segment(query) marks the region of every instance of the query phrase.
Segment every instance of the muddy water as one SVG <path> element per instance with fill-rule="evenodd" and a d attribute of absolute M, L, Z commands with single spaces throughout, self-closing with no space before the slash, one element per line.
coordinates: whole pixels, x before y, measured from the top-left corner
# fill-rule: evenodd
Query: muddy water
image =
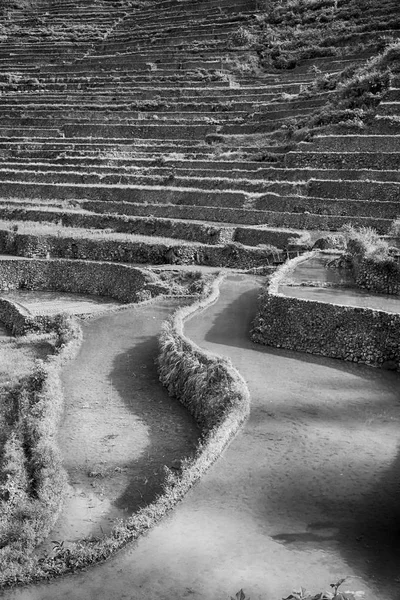
<path fill-rule="evenodd" d="M 34 315 L 51 315 L 59 313 L 76 314 L 85 314 L 100 311 L 118 306 L 122 304 L 112 299 L 94 295 L 57 292 L 41 291 L 23 290 L 19 289 L 14 291 L 0 293 L 0 297 L 16 302 L 28 310 Z"/>
<path fill-rule="evenodd" d="M 346 589 L 365 590 L 367 600 L 398 600 L 400 593 L 398 562 L 399 550 L 399 440 L 400 400 L 398 375 L 341 362 L 257 346 L 248 340 L 249 324 L 255 313 L 258 282 L 250 277 L 238 276 L 225 281 L 219 301 L 187 323 L 186 332 L 200 345 L 229 357 L 247 380 L 252 398 L 252 408 L 249 420 L 222 456 L 168 518 L 143 538 L 105 564 L 59 581 L 5 593 L 5 598 L 37 600 L 77 600 L 82 598 L 167 600 L 171 598 L 226 599 L 241 587 L 254 600 L 277 600 L 301 584 L 316 592 L 343 576 L 350 576 Z"/>
<path fill-rule="evenodd" d="M 350 270 L 342 268 L 329 268 L 329 263 L 340 255 L 329 254 L 315 256 L 299 263 L 278 288 L 279 293 L 292 297 L 341 305 L 375 309 L 393 313 L 400 313 L 400 299 L 394 295 L 372 294 L 364 290 L 355 287 L 354 279 Z M 311 282 L 322 284 L 338 285 L 350 287 L 315 287 L 305 285 Z"/>
<path fill-rule="evenodd" d="M 339 284 L 354 285 L 354 279 L 351 270 L 342 268 L 330 268 L 329 264 L 341 255 L 337 254 L 325 255 L 321 254 L 298 263 L 293 271 L 288 277 L 290 281 L 296 284 L 303 284 L 310 281 L 331 284 Z"/>
<path fill-rule="evenodd" d="M 382 310 L 386 312 L 396 313 L 400 313 L 400 298 L 392 295 L 376 294 L 374 295 L 360 289 L 344 288 L 322 288 L 302 286 L 301 287 L 293 286 L 281 285 L 278 290 L 282 295 L 309 300 L 348 306 L 367 308 Z"/>
<path fill-rule="evenodd" d="M 66 366 L 62 375 L 65 400 L 65 413 L 59 436 L 59 443 L 70 482 L 69 493 L 63 513 L 50 536 L 50 540 L 72 541 L 89 536 L 99 536 L 110 531 L 116 518 L 124 518 L 151 501 L 161 492 L 165 466 L 174 467 L 183 457 L 194 453 L 199 433 L 197 427 L 185 409 L 176 401 L 172 401 L 159 382 L 154 361 L 157 351 L 157 336 L 161 324 L 177 307 L 177 300 L 161 300 L 154 304 L 139 306 L 98 317 L 83 324 L 84 340 L 78 356 Z"/>

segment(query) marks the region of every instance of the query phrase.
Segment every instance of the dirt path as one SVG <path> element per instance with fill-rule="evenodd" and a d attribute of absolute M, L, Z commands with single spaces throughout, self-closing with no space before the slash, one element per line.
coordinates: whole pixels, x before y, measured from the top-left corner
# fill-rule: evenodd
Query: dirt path
<path fill-rule="evenodd" d="M 5 593 L 5 598 L 16 600 L 138 599 L 159 600 L 178 598 L 225 600 L 242 586 L 252 600 L 276 600 L 303 584 L 313 591 L 327 588 L 331 582 L 343 576 L 358 576 L 346 588 L 365 590 L 367 600 L 398 600 L 400 593 L 398 566 L 399 546 L 399 483 L 400 461 L 398 452 L 400 411 L 399 375 L 346 363 L 257 346 L 248 340 L 248 327 L 256 309 L 257 283 L 252 277 L 234 276 L 224 283 L 219 301 L 187 324 L 186 331 L 197 343 L 221 354 L 228 355 L 247 380 L 252 398 L 252 410 L 248 422 L 223 455 L 172 514 L 146 536 L 106 563 L 80 574 L 47 584 Z"/>
<path fill-rule="evenodd" d="M 161 324 L 178 306 L 177 300 L 160 300 L 155 303 L 134 307 L 92 319 L 83 324 L 84 339 L 78 357 L 64 368 L 63 382 L 66 410 L 60 431 L 59 442 L 71 483 L 65 509 L 49 539 L 70 541 L 93 535 L 100 536 L 110 530 L 113 520 L 123 518 L 154 499 L 161 491 L 161 485 L 164 478 L 164 465 L 173 466 L 183 457 L 193 452 L 197 441 L 198 429 L 194 422 L 180 404 L 171 400 L 159 382 L 154 361 L 157 351 L 157 337 Z"/>

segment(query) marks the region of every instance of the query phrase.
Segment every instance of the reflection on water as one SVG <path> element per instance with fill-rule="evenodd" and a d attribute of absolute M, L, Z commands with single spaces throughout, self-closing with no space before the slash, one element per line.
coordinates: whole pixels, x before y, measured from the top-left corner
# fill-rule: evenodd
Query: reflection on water
<path fill-rule="evenodd" d="M 350 269 L 340 268 L 333 268 L 328 265 L 341 255 L 328 254 L 330 255 L 321 255 L 313 257 L 298 264 L 287 280 L 296 284 L 301 284 L 313 281 L 314 282 L 342 285 L 354 285 L 354 278 Z"/>
<path fill-rule="evenodd" d="M 341 255 L 330 255 L 315 256 L 298 264 L 294 270 L 278 288 L 278 292 L 290 297 L 341 305 L 375 309 L 393 313 L 400 313 L 400 299 L 396 296 L 384 294 L 373 294 L 368 291 L 356 287 L 351 270 L 342 268 L 333 268 L 328 265 Z M 327 284 L 331 286 L 336 285 L 340 287 L 315 287 L 311 285 L 303 285 L 308 284 Z"/>

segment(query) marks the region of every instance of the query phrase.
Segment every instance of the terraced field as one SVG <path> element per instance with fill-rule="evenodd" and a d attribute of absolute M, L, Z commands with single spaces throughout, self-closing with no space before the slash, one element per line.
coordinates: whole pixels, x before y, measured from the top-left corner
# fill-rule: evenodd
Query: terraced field
<path fill-rule="evenodd" d="M 353 43 L 342 57 L 309 59 L 293 70 L 282 71 L 258 65 L 257 47 L 244 37 L 257 33 L 256 0 L 214 1 L 115 2 L 74 0 L 67 2 L 39 2 L 33 13 L 12 13 L 12 27 L 0 46 L 2 81 L 0 103 L 0 217 L 17 225 L 20 220 L 51 222 L 61 230 L 64 226 L 102 229 L 105 237 L 115 230 L 145 236 L 142 244 L 153 245 L 152 236 L 162 236 L 171 252 L 164 251 L 164 261 L 182 262 L 178 245 L 222 245 L 237 242 L 245 246 L 249 256 L 259 243 L 284 248 L 304 230 L 335 230 L 345 222 L 372 225 L 383 233 L 397 213 L 399 140 L 398 114 L 400 86 L 396 76 L 369 129 L 353 135 L 323 134 L 294 148 L 281 133 L 289 118 L 304 118 L 326 102 L 330 92 L 303 93 L 319 74 L 339 73 L 344 67 L 365 63 L 369 51 L 355 52 Z M 379 9 L 367 8 L 357 22 L 359 29 L 369 19 L 381 15 L 392 15 L 394 29 L 376 32 L 388 40 L 398 38 L 398 5 L 386 0 Z M 207 262 L 203 248 L 190 256 L 192 262 Z M 8 28 L 7 13 L 2 28 Z M 375 35 L 369 22 L 369 37 Z"/>
<path fill-rule="evenodd" d="M 371 226 L 384 235 L 399 214 L 400 108 L 400 72 L 399 57 L 400 6 L 397 0 L 320 0 L 303 2 L 248 0 L 56 0 L 15 0 L 15 5 L 0 4 L 0 254 L 42 259 L 53 274 L 62 271 L 60 259 L 100 261 L 68 270 L 82 293 L 91 293 L 86 272 L 104 273 L 108 283 L 93 288 L 106 290 L 113 310 L 122 302 L 150 300 L 158 294 L 177 294 L 173 277 L 190 279 L 191 268 L 208 274 L 221 267 L 245 270 L 261 267 L 267 274 L 286 257 L 311 245 L 314 240 L 347 224 Z M 332 511 L 321 512 L 332 519 L 326 538 L 334 562 L 320 569 L 320 534 L 307 529 L 320 526 L 306 519 L 297 532 L 274 531 L 271 560 L 282 539 L 288 545 L 293 534 L 318 543 L 314 564 L 303 557 L 309 583 L 343 575 L 346 565 L 373 593 L 382 588 L 382 600 L 395 600 L 399 588 L 391 554 L 397 542 L 383 543 L 380 536 L 359 557 L 348 535 L 359 533 L 357 523 L 343 524 L 343 533 L 336 533 L 340 500 Z M 261 373 L 266 354 L 246 341 L 242 329 L 236 342 L 225 338 L 233 323 L 247 328 L 260 281 L 228 279 L 222 316 L 212 308 L 206 314 L 221 321 L 214 330 L 198 316 L 192 334 L 203 349 L 222 350 L 252 378 L 256 363 Z M 103 318 L 121 329 L 108 344 L 100 324 L 83 327 L 86 336 L 96 331 L 110 355 L 100 357 L 96 369 L 112 373 L 113 352 L 121 359 L 151 335 L 146 360 L 149 366 L 157 354 L 153 343 L 162 318 L 176 306 L 167 299 L 168 309 L 140 307 L 131 311 L 153 325 L 131 336 L 128 311 Z M 60 540 L 53 554 L 34 564 L 43 578 L 87 565 L 90 551 L 98 563 L 147 528 L 140 520 L 118 530 L 102 555 L 95 539 L 70 551 Z M 138 486 L 133 490 L 134 503 L 124 502 L 88 524 L 93 485 L 88 480 L 85 455 L 76 460 L 86 485 L 85 513 L 75 531 L 75 492 L 71 492 L 70 512 L 60 519 L 57 531 L 75 541 L 104 527 L 109 534 L 111 517 L 136 510 L 143 495 Z M 227 553 L 227 568 L 217 586 L 211 584 L 215 558 L 203 565 L 200 578 L 175 578 L 176 563 L 170 563 L 166 595 L 193 594 L 202 597 L 196 586 L 208 584 L 207 594 L 235 592 L 228 588 L 231 573 L 237 571 L 237 556 Z M 36 266 L 35 285 L 25 273 L 7 289 L 8 299 L 29 304 L 32 318 L 57 314 L 56 295 L 35 297 L 35 286 L 43 293 L 44 270 Z M 162 598 L 162 569 L 155 587 L 135 552 L 138 570 L 124 579 L 106 576 L 112 591 L 99 583 L 105 572 L 84 580 L 89 596 L 101 586 L 104 599 L 117 587 L 121 598 L 131 589 L 141 594 L 140 576 L 149 598 Z M 289 375 L 294 363 L 305 390 L 316 365 L 273 353 L 267 358 Z M 10 598 L 78 597 L 81 592 L 64 582 L 45 593 L 41 587 L 8 594 Z M 267 591 L 280 597 L 293 584 L 281 581 L 286 569 L 284 559 L 268 582 Z M 396 376 L 392 373 L 382 378 L 382 388 L 390 397 L 390 421 L 397 419 Z M 162 491 L 163 446 L 159 448 L 155 467 L 157 476 L 145 498 L 150 502 Z M 90 297 L 68 297 L 70 313 L 95 312 Z M 382 452 L 382 469 L 397 471 L 394 427 L 390 452 Z M 347 384 L 326 360 L 320 377 L 332 377 L 334 389 Z M 254 585 L 259 598 L 265 588 L 263 565 L 257 563 Z M 362 472 L 364 489 L 374 491 L 380 483 L 377 473 L 370 481 L 368 466 Z M 124 390 L 120 395 L 131 411 L 128 383 L 131 366 L 124 363 Z M 305 391 L 298 411 L 319 415 L 320 407 L 308 405 Z M 81 420 L 75 362 L 69 373 Z M 143 265 L 149 268 L 130 272 L 127 266 L 100 266 L 100 262 Z M 5 585 L 34 580 L 28 564 L 26 581 L 10 574 Z M 147 475 L 129 463 L 133 476 L 146 485 Z M 357 397 L 357 424 L 365 420 L 362 398 Z M 141 446 L 131 451 L 141 457 L 150 436 L 146 428 Z M 262 405 L 265 380 L 257 381 L 255 396 Z M 116 274 L 129 280 L 130 290 L 120 290 Z M 273 379 L 277 407 L 281 399 L 280 381 Z M 193 277 L 189 293 L 199 293 L 202 284 Z M 363 522 L 372 523 L 379 511 L 374 502 L 373 510 Z M 220 543 L 234 549 L 236 540 L 227 535 Z M 375 415 L 370 397 L 372 419 L 384 419 L 378 406 Z M 98 348 L 96 336 L 81 352 Z M 388 557 L 387 580 L 379 556 Z M 116 476 L 122 492 L 128 475 Z M 377 72 L 392 51 L 386 72 Z M 390 484 L 388 506 L 392 510 L 394 492 Z M 350 380 L 369 377 L 353 370 Z M 297 551 L 290 553 L 290 563 L 295 569 Z M 177 536 L 185 537 L 177 515 Z M 163 410 L 168 413 L 168 400 L 163 390 Z M 350 490 L 358 502 L 357 480 Z M 235 474 L 231 474 L 229 493 L 235 488 Z M 315 491 L 315 504 L 327 501 Z M 183 544 L 176 556 L 187 559 Z M 104 503 L 116 501 L 111 490 Z M 365 437 L 362 452 L 371 454 Z M 249 503 L 245 491 L 238 505 Z M 244 314 L 235 316 L 235 301 Z M 326 402 L 332 401 L 328 380 Z M 135 409 L 146 413 L 145 402 Z M 130 565 L 130 551 L 122 560 Z M 215 557 L 205 546 L 204 556 Z M 186 274 L 168 275 L 168 269 Z M 378 435 L 376 447 L 385 447 Z M 330 451 L 317 459 L 325 462 Z M 102 398 L 106 415 L 108 398 Z M 167 459 L 173 463 L 175 448 Z M 330 469 L 324 475 L 329 486 Z M 193 440 L 198 435 L 193 421 Z M 380 563 L 369 569 L 368 561 Z M 63 452 L 68 454 L 68 437 Z"/>

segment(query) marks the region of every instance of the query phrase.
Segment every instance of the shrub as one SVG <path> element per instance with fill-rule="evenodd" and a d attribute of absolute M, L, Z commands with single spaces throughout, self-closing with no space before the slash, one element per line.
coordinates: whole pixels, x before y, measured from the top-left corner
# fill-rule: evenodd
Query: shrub
<path fill-rule="evenodd" d="M 347 224 L 342 227 L 342 231 L 345 237 L 346 241 L 347 252 L 354 258 L 358 260 L 365 258 L 369 258 L 377 262 L 388 259 L 389 257 L 389 244 L 379 236 L 379 234 L 373 228 L 367 227 L 363 227 L 357 228 L 349 224 Z"/>
<path fill-rule="evenodd" d="M 56 353 L 45 362 L 39 361 L 34 372 L 21 380 L 10 393 L 9 402 L 12 407 L 13 423 L 3 451 L 0 476 L 0 561 L 4 572 L 11 572 L 20 564 L 29 564 L 29 553 L 49 532 L 58 514 L 65 489 L 66 477 L 61 461 L 61 457 L 55 441 L 58 424 L 62 409 L 62 396 L 59 370 L 63 361 L 70 357 L 78 347 L 81 336 L 81 329 L 73 320 L 61 317 L 56 321 L 57 339 L 55 345 Z"/>
<path fill-rule="evenodd" d="M 348 579 L 346 578 L 341 578 L 337 582 L 330 584 L 331 591 L 320 592 L 314 595 L 303 587 L 298 590 L 295 590 L 288 596 L 281 600 L 361 600 L 364 596 L 364 592 L 360 591 L 339 591 L 339 589 L 343 583 Z M 242 588 L 235 595 L 235 599 L 231 596 L 230 600 L 251 600 L 245 594 Z"/>
<path fill-rule="evenodd" d="M 358 0 L 350 0 L 340 3 L 335 0 L 277 0 L 268 2 L 264 12 L 256 16 L 259 27 L 258 43 L 261 60 L 264 65 L 271 65 L 278 69 L 292 69 L 303 60 L 313 58 L 349 54 L 353 50 L 368 49 L 379 52 L 392 39 L 365 35 L 372 30 L 389 30 L 398 28 L 399 18 L 394 10 L 392 14 L 378 13 L 374 3 L 362 3 Z M 396 51 L 394 51 L 392 60 L 396 60 Z"/>
<path fill-rule="evenodd" d="M 256 41 L 257 37 L 250 31 L 246 27 L 241 26 L 235 31 L 231 35 L 230 41 L 232 46 L 237 47 L 252 47 Z"/>
<path fill-rule="evenodd" d="M 346 239 L 344 235 L 339 233 L 335 233 L 318 239 L 314 244 L 313 249 L 320 249 L 324 250 L 329 249 L 333 249 L 342 250 L 346 248 Z"/>
<path fill-rule="evenodd" d="M 400 237 L 400 217 L 396 218 L 398 219 L 393 220 L 389 229 L 388 232 L 389 235 L 395 237 Z"/>

